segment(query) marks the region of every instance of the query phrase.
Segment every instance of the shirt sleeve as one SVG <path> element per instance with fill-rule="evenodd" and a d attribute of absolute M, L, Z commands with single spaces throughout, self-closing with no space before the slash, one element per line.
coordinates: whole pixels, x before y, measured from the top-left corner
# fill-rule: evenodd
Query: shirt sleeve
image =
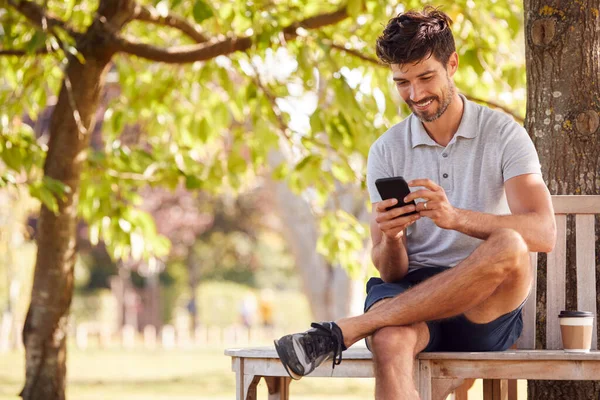
<path fill-rule="evenodd" d="M 504 182 L 516 176 L 527 174 L 541 174 L 541 167 L 537 152 L 532 141 L 524 128 L 512 120 L 506 127 L 503 137 L 504 141 L 502 160 L 502 170 Z"/>
<path fill-rule="evenodd" d="M 371 202 L 372 203 L 380 202 L 382 199 L 375 185 L 375 181 L 378 179 L 392 176 L 391 169 L 391 165 L 386 165 L 385 158 L 380 145 L 379 147 L 376 142 L 370 149 L 367 162 L 367 174 L 366 178 L 367 182 L 367 187 Z"/>

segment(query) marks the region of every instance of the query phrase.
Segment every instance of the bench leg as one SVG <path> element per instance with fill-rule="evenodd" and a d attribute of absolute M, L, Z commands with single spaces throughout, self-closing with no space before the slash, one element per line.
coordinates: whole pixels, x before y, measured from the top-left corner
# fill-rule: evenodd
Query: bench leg
<path fill-rule="evenodd" d="M 261 376 L 256 376 L 247 374 L 243 374 L 243 394 L 241 400 L 257 400 L 257 386 L 260 380 Z"/>
<path fill-rule="evenodd" d="M 417 360 L 416 363 L 418 363 L 418 388 L 420 400 L 432 400 L 432 386 L 431 363 L 429 360 Z"/>
<path fill-rule="evenodd" d="M 517 385 L 517 380 L 511 379 L 512 380 L 508 380 L 508 400 L 517 400 L 518 396 Z"/>
<path fill-rule="evenodd" d="M 457 389 L 463 389 L 462 392 L 457 390 L 455 393 L 455 400 L 467 400 L 466 394 L 468 390 L 473 383 L 475 379 L 468 379 L 456 378 L 454 379 L 432 379 L 432 400 L 443 400 L 447 398 L 447 396 L 453 392 Z"/>
<path fill-rule="evenodd" d="M 455 400 L 468 400 L 468 391 L 473 385 L 475 381 L 475 379 L 465 379 L 463 383 L 455 390 Z"/>
<path fill-rule="evenodd" d="M 289 386 L 291 381 L 291 377 L 264 377 L 268 388 L 269 397 L 267 398 L 270 400 L 289 400 Z"/>
<path fill-rule="evenodd" d="M 508 380 L 492 379 L 483 379 L 483 400 L 508 400 L 508 392 L 509 394 L 508 385 Z"/>

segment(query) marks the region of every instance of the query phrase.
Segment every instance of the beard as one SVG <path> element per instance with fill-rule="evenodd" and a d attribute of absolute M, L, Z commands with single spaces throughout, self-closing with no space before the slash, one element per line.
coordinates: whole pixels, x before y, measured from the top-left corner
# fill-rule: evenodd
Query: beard
<path fill-rule="evenodd" d="M 432 122 L 436 120 L 441 117 L 451 103 L 453 98 L 455 94 L 455 87 L 452 81 L 448 77 L 448 85 L 446 89 L 442 90 L 442 97 L 434 96 L 429 97 L 420 101 L 420 103 L 424 103 L 431 100 L 435 101 L 439 104 L 436 110 L 423 112 L 416 110 L 414 101 L 408 100 L 407 103 L 410 108 L 415 116 L 422 122 Z"/>

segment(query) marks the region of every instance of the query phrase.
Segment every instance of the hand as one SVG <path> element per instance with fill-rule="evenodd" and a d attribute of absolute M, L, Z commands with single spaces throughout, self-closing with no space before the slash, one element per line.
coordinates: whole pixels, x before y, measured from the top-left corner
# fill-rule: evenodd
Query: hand
<path fill-rule="evenodd" d="M 411 204 L 406 206 L 392 209 L 386 212 L 386 209 L 398 203 L 397 199 L 388 199 L 377 203 L 375 210 L 376 212 L 375 222 L 376 221 L 385 238 L 396 240 L 399 240 L 403 235 L 405 229 L 421 217 L 419 214 L 404 216 L 404 214 L 415 211 L 415 206 Z"/>
<path fill-rule="evenodd" d="M 405 197 L 404 201 L 409 202 L 418 198 L 426 200 L 423 202 L 418 202 L 416 208 L 420 215 L 429 218 L 439 227 L 445 229 L 454 229 L 456 225 L 458 216 L 457 209 L 450 204 L 443 188 L 429 179 L 418 179 L 408 182 L 409 187 L 422 187 L 427 188 L 415 191 Z"/>

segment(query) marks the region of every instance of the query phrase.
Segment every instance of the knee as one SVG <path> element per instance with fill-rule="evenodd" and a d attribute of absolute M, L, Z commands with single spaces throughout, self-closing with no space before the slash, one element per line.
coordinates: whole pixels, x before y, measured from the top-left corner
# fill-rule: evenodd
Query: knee
<path fill-rule="evenodd" d="M 495 231 L 490 235 L 489 239 L 497 250 L 497 253 L 503 262 L 498 265 L 502 268 L 502 273 L 517 273 L 526 272 L 529 265 L 529 251 L 526 243 L 520 233 L 512 229 L 507 228 L 503 228 Z"/>
<path fill-rule="evenodd" d="M 369 344 L 374 355 L 375 362 L 385 364 L 399 357 L 414 356 L 418 339 L 416 330 L 407 326 L 395 326 L 391 327 L 385 327 L 378 330 L 374 333 Z"/>

